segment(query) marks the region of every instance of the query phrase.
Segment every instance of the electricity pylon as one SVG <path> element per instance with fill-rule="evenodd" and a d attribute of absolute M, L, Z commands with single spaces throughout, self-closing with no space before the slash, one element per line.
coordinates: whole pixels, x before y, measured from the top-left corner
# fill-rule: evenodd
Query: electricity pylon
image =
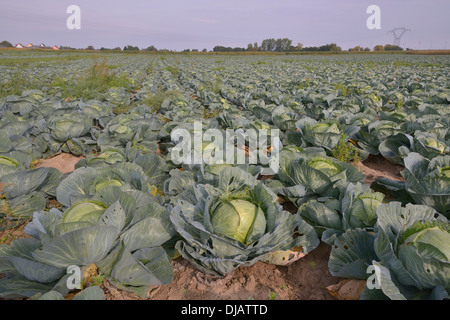
<path fill-rule="evenodd" d="M 394 36 L 394 45 L 396 46 L 400 46 L 402 36 L 407 32 L 412 30 L 402 27 L 398 27 L 400 28 L 395 28 L 389 31 L 388 32 L 388 33 L 392 33 Z"/>

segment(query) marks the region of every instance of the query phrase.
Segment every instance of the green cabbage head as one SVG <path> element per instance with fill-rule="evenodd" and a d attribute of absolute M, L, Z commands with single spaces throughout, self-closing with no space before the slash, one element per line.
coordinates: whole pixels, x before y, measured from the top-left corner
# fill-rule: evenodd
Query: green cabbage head
<path fill-rule="evenodd" d="M 212 214 L 211 221 L 214 228 L 215 232 L 229 236 L 247 245 L 264 234 L 266 226 L 266 221 L 264 213 L 260 207 L 246 200 L 234 199 L 236 200 L 226 201 L 222 202 Z"/>

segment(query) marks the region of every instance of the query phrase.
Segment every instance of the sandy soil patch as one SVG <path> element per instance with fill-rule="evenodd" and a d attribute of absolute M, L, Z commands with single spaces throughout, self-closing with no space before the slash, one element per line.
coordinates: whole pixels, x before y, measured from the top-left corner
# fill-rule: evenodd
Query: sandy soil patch
<path fill-rule="evenodd" d="M 322 242 L 315 250 L 288 266 L 277 266 L 259 262 L 250 267 L 241 267 L 221 278 L 205 274 L 194 268 L 187 259 L 179 258 L 171 262 L 174 270 L 174 277 L 173 282 L 167 285 L 150 287 L 149 294 L 149 300 L 272 300 L 335 300 L 325 287 L 338 284 L 341 279 L 334 277 L 329 273 L 328 260 L 331 248 Z M 103 286 L 108 300 L 118 300 L 141 299 L 135 295 L 115 289 L 106 281 Z"/>
<path fill-rule="evenodd" d="M 369 184 L 369 185 L 378 178 L 387 178 L 391 180 L 398 181 L 404 181 L 404 179 L 400 173 L 404 168 L 404 167 L 390 162 L 384 158 L 380 155 L 376 156 L 370 155 L 365 161 L 355 164 L 355 167 L 362 173 L 366 176 L 363 182 Z"/>
<path fill-rule="evenodd" d="M 40 159 L 38 163 L 35 167 L 37 168 L 42 167 L 50 167 L 55 168 L 62 172 L 63 173 L 70 173 L 74 171 L 75 170 L 75 166 L 77 162 L 84 158 L 85 157 L 78 157 L 71 154 L 66 153 L 62 153 L 47 159 Z"/>

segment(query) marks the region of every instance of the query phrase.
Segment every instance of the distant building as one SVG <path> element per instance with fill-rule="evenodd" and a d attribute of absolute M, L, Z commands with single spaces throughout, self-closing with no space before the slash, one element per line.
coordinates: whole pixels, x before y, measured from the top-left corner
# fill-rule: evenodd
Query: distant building
<path fill-rule="evenodd" d="M 43 46 L 39 45 L 39 46 L 34 45 L 30 47 L 27 47 L 27 49 L 32 49 L 30 50 L 39 49 L 52 49 L 51 47 Z"/>
<path fill-rule="evenodd" d="M 57 50 L 59 50 L 61 49 L 57 46 L 56 45 L 52 46 L 47 46 L 43 43 L 42 43 L 38 45 L 34 45 L 31 43 L 30 43 L 26 46 L 22 45 L 24 44 L 18 43 L 20 44 L 16 44 L 14 47 L 18 49 L 32 49 L 30 50 L 39 49 Z"/>

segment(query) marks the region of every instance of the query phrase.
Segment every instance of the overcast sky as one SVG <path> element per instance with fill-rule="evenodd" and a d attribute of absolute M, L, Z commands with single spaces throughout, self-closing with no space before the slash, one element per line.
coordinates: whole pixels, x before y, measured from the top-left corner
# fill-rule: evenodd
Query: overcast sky
<path fill-rule="evenodd" d="M 412 30 L 403 36 L 401 46 L 417 49 L 450 49 L 450 0 L 271 0 L 166 0 L 162 1 L 146 0 L 129 0 L 125 1 L 109 0 L 0 0 L 0 41 L 7 40 L 11 43 L 61 45 L 84 48 L 92 44 L 95 48 L 106 47 L 110 48 L 129 44 L 144 48 L 153 45 L 160 49 L 164 48 L 179 50 L 188 48 L 211 49 L 216 45 L 247 47 L 248 43 L 260 42 L 264 39 L 286 37 L 293 40 L 293 44 L 302 43 L 306 46 L 317 46 L 333 42 L 345 49 L 359 45 L 372 48 L 377 44 L 393 43 L 393 35 L 387 32 L 395 27 L 405 27 Z M 381 30 L 369 30 L 365 24 L 370 15 L 366 13 L 367 6 L 377 4 L 381 9 Z M 66 12 L 68 5 L 78 5 L 81 10 L 81 30 L 69 30 L 65 24 L 69 16 Z"/>

